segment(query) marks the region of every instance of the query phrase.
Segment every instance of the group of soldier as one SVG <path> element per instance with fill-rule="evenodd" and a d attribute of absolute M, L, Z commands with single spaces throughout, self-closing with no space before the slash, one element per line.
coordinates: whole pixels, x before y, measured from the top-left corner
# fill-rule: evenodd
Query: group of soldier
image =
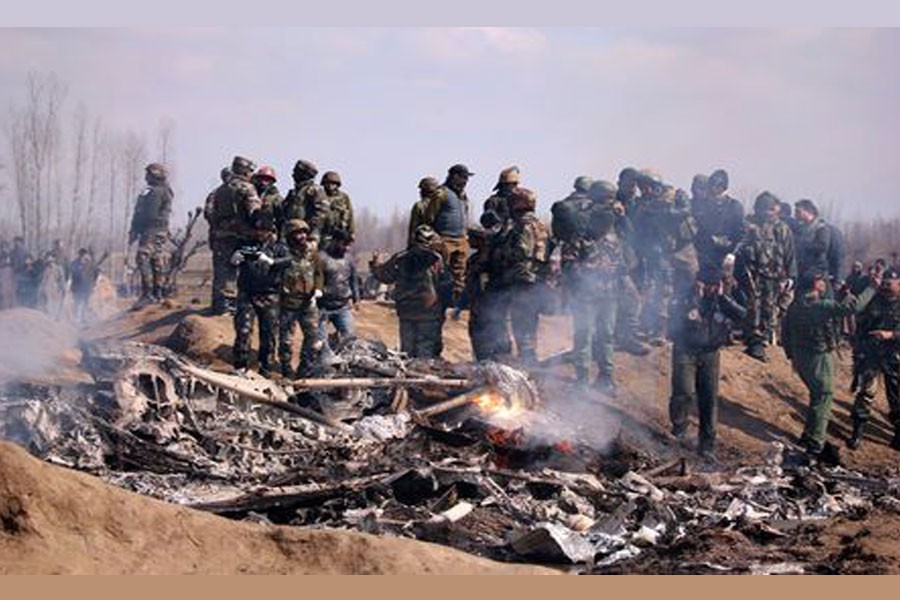
<path fill-rule="evenodd" d="M 451 166 L 443 183 L 433 177 L 423 177 L 410 216 L 407 247 L 386 259 L 376 253 L 369 264 L 372 276 L 391 286 L 400 326 L 400 349 L 413 358 L 438 358 L 443 351 L 442 332 L 448 313 L 455 318 L 466 308 L 472 351 L 477 360 L 513 361 L 526 368 L 537 365 L 537 329 L 542 314 L 571 312 L 574 327 L 572 359 L 578 386 L 616 395 L 615 348 L 641 356 L 670 340 L 672 344 L 670 418 L 674 437 L 685 437 L 690 406 L 696 403 L 699 414 L 699 453 L 711 456 L 715 447 L 720 349 L 740 338 L 749 357 L 766 362 L 772 346 L 781 345 L 811 394 L 802 443 L 813 457 L 823 455 L 833 394 L 833 354 L 850 320 L 853 324 L 856 399 L 851 447 L 859 445 L 879 376 L 884 380 L 896 433 L 892 446 L 900 450 L 900 276 L 895 268 L 874 268 L 867 273 L 857 264 L 845 283 L 841 277 L 842 243 L 840 230 L 823 220 L 815 203 L 805 198 L 790 205 L 766 190 L 756 197 L 750 216 L 729 192 L 729 176 L 724 170 L 694 176 L 689 192 L 668 184 L 654 171 L 625 168 L 615 183 L 579 176 L 570 195 L 552 205 L 549 227 L 536 215 L 537 194 L 522 185 L 522 173 L 515 165 L 502 170 L 475 226 L 471 223 L 467 184 L 474 174 L 463 164 Z M 213 257 L 213 312 L 234 314 L 234 366 L 248 369 L 254 321 L 259 320 L 259 367 L 267 375 L 279 368 L 286 379 L 314 370 L 315 357 L 329 354 L 326 324 L 333 323 L 338 340 L 353 335 L 352 308 L 359 299 L 357 276 L 347 251 L 354 240 L 353 208 L 337 172 L 326 172 L 317 183 L 318 168 L 304 159 L 293 165 L 293 188 L 282 198 L 274 170 L 238 156 L 221 174 L 222 184 L 209 194 L 205 208 Z M 139 245 L 138 266 L 149 274 L 145 295 L 158 293 L 152 278 L 161 259 L 156 247 L 160 228 L 132 228 Z M 293 367 L 293 333 L 298 324 L 303 334 L 298 370 Z M 172 192 L 145 192 L 162 208 Z M 589 384 L 592 363 L 598 375 Z"/>
<path fill-rule="evenodd" d="M 56 319 L 63 318 L 66 298 L 71 293 L 76 321 L 83 323 L 88 319 L 87 309 L 99 274 L 99 265 L 90 249 L 80 247 L 75 258 L 70 260 L 64 245 L 60 239 L 54 240 L 50 249 L 40 253 L 38 258 L 28 251 L 24 237 L 16 236 L 10 245 L 6 239 L 0 239 L 0 310 L 19 306 L 40 309 Z"/>

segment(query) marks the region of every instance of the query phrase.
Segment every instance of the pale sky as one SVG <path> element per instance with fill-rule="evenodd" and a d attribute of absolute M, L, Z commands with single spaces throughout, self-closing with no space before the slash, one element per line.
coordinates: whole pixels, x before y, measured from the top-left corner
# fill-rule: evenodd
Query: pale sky
<path fill-rule="evenodd" d="M 298 157 L 314 161 L 321 171 L 338 170 L 354 202 L 388 214 L 397 206 L 405 212 L 417 196 L 416 183 L 424 175 L 444 176 L 449 165 L 462 161 L 478 174 L 469 182 L 470 197 L 478 207 L 489 194 L 500 169 L 514 163 L 522 168 L 524 185 L 537 191 L 542 210 L 568 193 L 577 174 L 614 180 L 622 166 L 653 167 L 675 186 L 688 188 L 692 175 L 722 167 L 730 171 L 733 194 L 745 201 L 767 188 L 789 202 L 803 197 L 838 206 L 844 218 L 900 215 L 895 182 L 900 169 L 900 32 L 893 29 L 831 29 L 303 28 L 205 29 L 169 28 L 165 29 L 0 29 L 0 84 L 5 99 L 16 100 L 28 72 L 55 72 L 68 86 L 70 107 L 79 100 L 113 127 L 145 132 L 151 139 L 161 119 L 175 120 L 176 191 L 179 214 L 200 203 L 235 153 L 275 167 L 282 190 L 290 189 L 290 169 Z"/>

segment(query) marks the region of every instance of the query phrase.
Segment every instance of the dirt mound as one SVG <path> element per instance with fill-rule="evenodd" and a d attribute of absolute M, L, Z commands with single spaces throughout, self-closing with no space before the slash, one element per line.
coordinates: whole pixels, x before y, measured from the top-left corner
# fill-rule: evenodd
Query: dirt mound
<path fill-rule="evenodd" d="M 26 308 L 16 308 L 0 312 L 0 382 L 25 379 L 35 381 L 59 383 L 84 380 L 86 376 L 77 369 L 81 354 L 77 349 L 78 335 L 76 329 L 67 323 L 55 320 L 43 312 Z"/>
<path fill-rule="evenodd" d="M 218 360 L 226 362 L 231 361 L 231 351 L 234 340 L 234 330 L 232 318 L 228 316 L 204 316 L 200 314 L 189 314 L 179 321 L 167 339 L 165 345 L 171 349 L 195 360 L 212 363 Z"/>
<path fill-rule="evenodd" d="M 335 530 L 308 530 L 237 522 L 146 498 L 104 484 L 96 478 L 43 463 L 13 444 L 0 443 L 0 574 L 187 574 L 191 573 L 222 574 L 251 573 L 282 574 L 524 574 L 552 573 L 545 569 L 501 564 L 431 544 Z"/>

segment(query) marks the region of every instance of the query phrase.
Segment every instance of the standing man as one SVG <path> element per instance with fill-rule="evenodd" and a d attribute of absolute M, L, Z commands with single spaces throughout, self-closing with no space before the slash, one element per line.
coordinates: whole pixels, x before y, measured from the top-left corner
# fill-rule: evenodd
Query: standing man
<path fill-rule="evenodd" d="M 484 202 L 483 213 L 492 215 L 491 219 L 498 222 L 488 224 L 481 222 L 484 227 L 506 229 L 511 216 L 508 204 L 508 199 L 519 187 L 521 180 L 520 169 L 516 166 L 511 166 L 502 170 L 498 177 L 498 181 L 494 188 L 495 193 Z"/>
<path fill-rule="evenodd" d="M 277 177 L 273 168 L 269 166 L 262 166 L 251 176 L 251 182 L 254 186 L 260 199 L 261 205 L 257 218 L 257 225 L 259 229 L 270 231 L 277 236 L 278 232 L 278 224 L 282 210 L 283 199 L 277 187 Z"/>
<path fill-rule="evenodd" d="M 701 457 L 712 459 L 715 447 L 719 381 L 720 349 L 729 342 L 733 323 L 744 321 L 745 309 L 724 290 L 722 270 L 707 264 L 699 273 L 692 288 L 675 296 L 672 308 L 673 319 L 670 334 L 673 340 L 671 394 L 669 410 L 673 436 L 680 439 L 686 435 L 690 405 L 698 405 L 699 421 L 698 451 Z"/>
<path fill-rule="evenodd" d="M 485 300 L 488 292 L 490 275 L 491 238 L 489 232 L 479 227 L 471 227 L 468 231 L 468 241 L 470 246 L 474 251 L 467 261 L 466 268 L 466 285 L 464 293 L 464 300 L 469 310 L 468 331 L 473 354 L 477 362 L 494 358 L 497 343 L 487 315 Z M 505 354 L 510 351 L 506 347 Z"/>
<path fill-rule="evenodd" d="M 797 276 L 793 237 L 788 225 L 779 219 L 780 202 L 777 197 L 765 190 L 755 199 L 753 215 L 748 216 L 745 236 L 737 251 L 736 264 L 736 276 L 746 298 L 748 315 L 746 342 L 747 346 L 745 352 L 750 356 L 763 362 L 767 362 L 766 345 L 774 343 L 781 316 L 779 312 L 779 300 L 782 294 L 792 289 Z"/>
<path fill-rule="evenodd" d="M 328 322 L 333 325 L 341 342 L 354 335 L 354 323 L 351 309 L 358 305 L 360 298 L 356 268 L 351 257 L 346 254 L 352 241 L 350 233 L 343 229 L 337 229 L 332 234 L 330 240 L 319 253 L 319 260 L 322 266 L 323 278 L 322 296 L 318 300 L 319 317 L 318 326 L 320 339 L 326 343 L 328 339 L 327 328 Z"/>
<path fill-rule="evenodd" d="M 310 227 L 311 232 L 319 233 L 317 228 L 321 225 L 322 215 L 316 215 L 316 228 L 310 221 L 312 208 L 321 203 L 324 194 L 314 181 L 319 169 L 311 162 L 301 159 L 295 163 L 292 173 L 294 186 L 288 193 L 284 200 L 281 221 L 279 225 L 280 234 L 283 238 L 285 225 L 288 220 L 298 219 L 305 220 Z"/>
<path fill-rule="evenodd" d="M 890 267 L 883 275 L 879 292 L 857 317 L 856 347 L 857 369 L 859 382 L 852 411 L 853 431 L 848 443 L 849 447 L 856 448 L 860 445 L 866 424 L 870 417 L 870 407 L 875 398 L 879 376 L 882 380 L 889 408 L 889 419 L 895 429 L 891 445 L 894 450 L 900 450 L 900 270 Z"/>
<path fill-rule="evenodd" d="M 343 240 L 351 244 L 355 237 L 355 228 L 353 208 L 349 195 L 341 189 L 342 181 L 340 174 L 334 171 L 328 171 L 321 177 L 321 185 L 328 203 L 328 220 L 322 232 L 321 245 L 324 247 L 328 246 L 329 240 L 340 233 Z"/>
<path fill-rule="evenodd" d="M 716 268 L 722 268 L 726 256 L 733 253 L 744 234 L 744 209 L 740 202 L 728 195 L 729 178 L 726 171 L 720 169 L 713 172 L 708 178 L 708 199 L 699 205 L 703 208 L 696 209 L 694 214 L 697 224 L 697 232 L 695 244 L 701 267 L 711 265 Z"/>
<path fill-rule="evenodd" d="M 447 177 L 441 189 L 443 193 L 434 195 L 432 201 L 426 208 L 425 223 L 431 225 L 442 241 L 444 257 L 449 269 L 452 280 L 452 305 L 457 304 L 465 286 L 465 272 L 469 249 L 467 238 L 469 203 L 465 190 L 469 178 L 474 175 L 464 164 L 454 164 L 448 171 Z"/>
<path fill-rule="evenodd" d="M 632 167 L 626 167 L 619 172 L 617 184 L 616 200 L 623 206 L 626 213 L 630 218 L 633 218 L 639 200 L 637 183 L 640 178 L 640 172 L 636 169 Z"/>
<path fill-rule="evenodd" d="M 408 224 L 408 229 L 407 246 L 412 246 L 415 240 L 416 233 L 421 225 L 427 225 L 430 229 L 432 226 L 431 206 L 440 205 L 443 201 L 446 191 L 440 184 L 436 178 L 429 176 L 421 179 L 418 184 L 419 194 L 419 199 L 412 207 Z"/>
<path fill-rule="evenodd" d="M 810 404 L 800 442 L 811 457 L 828 459 L 836 462 L 837 456 L 821 456 L 826 447 L 826 437 L 833 399 L 833 376 L 834 372 L 833 355 L 838 342 L 834 320 L 858 312 L 857 307 L 865 307 L 875 294 L 875 288 L 869 287 L 857 298 L 849 297 L 842 303 L 827 298 L 828 286 L 827 270 L 805 274 L 800 289 L 805 292 L 793 302 L 785 318 L 783 343 L 786 354 L 809 391 Z M 828 454 L 837 454 L 835 448 Z"/>
<path fill-rule="evenodd" d="M 173 192 L 167 181 L 167 172 L 164 166 L 158 163 L 152 163 L 146 166 L 145 179 L 148 187 L 139 195 L 135 206 L 129 233 L 129 246 L 138 241 L 138 247 L 135 260 L 141 279 L 141 295 L 136 306 L 138 307 L 161 300 L 167 291 L 162 288 L 168 262 L 168 228 L 173 198 Z"/>
<path fill-rule="evenodd" d="M 441 240 L 429 225 L 419 225 L 408 248 L 391 256 L 385 263 L 378 263 L 374 257 L 370 265 L 371 272 L 381 282 L 395 285 L 395 307 L 399 321 L 401 351 L 413 358 L 435 359 L 440 357 L 443 349 L 442 330 L 445 308 L 441 300 L 443 288 L 449 283 L 441 251 Z"/>
<path fill-rule="evenodd" d="M 99 274 L 99 270 L 90 251 L 85 248 L 79 248 L 77 257 L 70 263 L 71 283 L 71 289 L 73 298 L 75 317 L 78 323 L 85 324 L 88 319 L 88 308 L 91 296 Z"/>
<path fill-rule="evenodd" d="M 16 306 L 16 282 L 15 273 L 13 268 L 9 245 L 6 239 L 0 239 L 0 310 L 10 309 Z"/>
<path fill-rule="evenodd" d="M 818 208 L 812 200 L 802 199 L 795 203 L 795 216 L 799 224 L 796 242 L 797 262 L 799 276 L 806 281 L 812 281 L 812 275 L 818 273 L 829 273 L 828 251 L 831 245 L 831 229 L 821 217 Z M 831 286 L 828 284 L 828 294 L 831 295 Z"/>
<path fill-rule="evenodd" d="M 225 167 L 220 172 L 221 184 L 207 196 L 204 207 L 204 217 L 208 224 L 208 242 L 211 250 L 213 274 L 211 307 L 214 314 L 234 313 L 237 290 L 237 270 L 231 262 L 231 257 L 237 248 L 235 242 L 236 235 L 230 222 L 233 217 L 231 207 L 217 206 L 216 199 L 220 194 L 220 189 L 227 185 L 232 176 L 231 167 Z"/>

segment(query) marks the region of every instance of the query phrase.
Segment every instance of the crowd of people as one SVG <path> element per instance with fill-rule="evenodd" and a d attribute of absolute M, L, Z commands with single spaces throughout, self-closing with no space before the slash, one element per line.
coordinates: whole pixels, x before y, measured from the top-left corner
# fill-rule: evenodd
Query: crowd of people
<path fill-rule="evenodd" d="M 754 360 L 768 361 L 773 348 L 781 346 L 810 392 L 810 408 L 801 442 L 813 457 L 827 459 L 836 452 L 825 436 L 833 397 L 834 350 L 843 341 L 852 341 L 856 392 L 850 447 L 859 446 L 878 378 L 883 378 L 896 432 L 892 446 L 900 450 L 900 274 L 895 266 L 877 260 L 869 270 L 857 263 L 847 278 L 842 277 L 843 245 L 840 229 L 825 221 L 814 201 L 804 198 L 791 205 L 767 190 L 756 197 L 751 214 L 729 192 L 729 175 L 723 170 L 695 176 L 688 191 L 674 187 L 653 171 L 623 168 L 615 183 L 579 176 L 570 195 L 552 204 L 549 225 L 536 216 L 537 194 L 522 185 L 522 173 L 515 165 L 502 170 L 476 224 L 465 188 L 473 174 L 464 164 L 451 166 L 443 183 L 429 176 L 418 182 L 419 198 L 411 207 L 407 247 L 387 258 L 376 253 L 369 264 L 371 275 L 390 286 L 400 326 L 400 350 L 415 358 L 440 358 L 444 323 L 467 309 L 471 345 L 476 360 L 510 361 L 526 369 L 537 365 L 537 335 L 541 314 L 571 313 L 574 327 L 572 359 L 578 387 L 616 395 L 615 349 L 643 356 L 656 346 L 672 343 L 670 415 L 674 437 L 686 435 L 689 409 L 695 403 L 699 413 L 698 452 L 707 457 L 714 453 L 721 348 L 737 341 Z M 353 207 L 337 172 L 328 171 L 317 182 L 318 168 L 306 159 L 295 162 L 292 189 L 282 198 L 274 169 L 239 156 L 221 174 L 222 182 L 207 198 L 204 213 L 208 222 L 213 265 L 212 311 L 234 315 L 234 366 L 240 370 L 251 367 L 250 339 L 259 320 L 259 371 L 267 376 L 279 372 L 287 379 L 311 373 L 314 363 L 331 352 L 327 325 L 334 327 L 333 340 L 353 335 L 353 308 L 359 299 L 358 277 L 348 251 L 354 240 Z M 139 200 L 131 233 L 140 243 L 138 267 L 147 274 L 143 297 L 155 297 L 154 274 L 166 260 L 156 241 L 165 230 L 171 198 L 160 164 L 148 167 L 148 189 Z M 294 334 L 298 324 L 303 336 L 298 365 L 294 367 Z"/>

